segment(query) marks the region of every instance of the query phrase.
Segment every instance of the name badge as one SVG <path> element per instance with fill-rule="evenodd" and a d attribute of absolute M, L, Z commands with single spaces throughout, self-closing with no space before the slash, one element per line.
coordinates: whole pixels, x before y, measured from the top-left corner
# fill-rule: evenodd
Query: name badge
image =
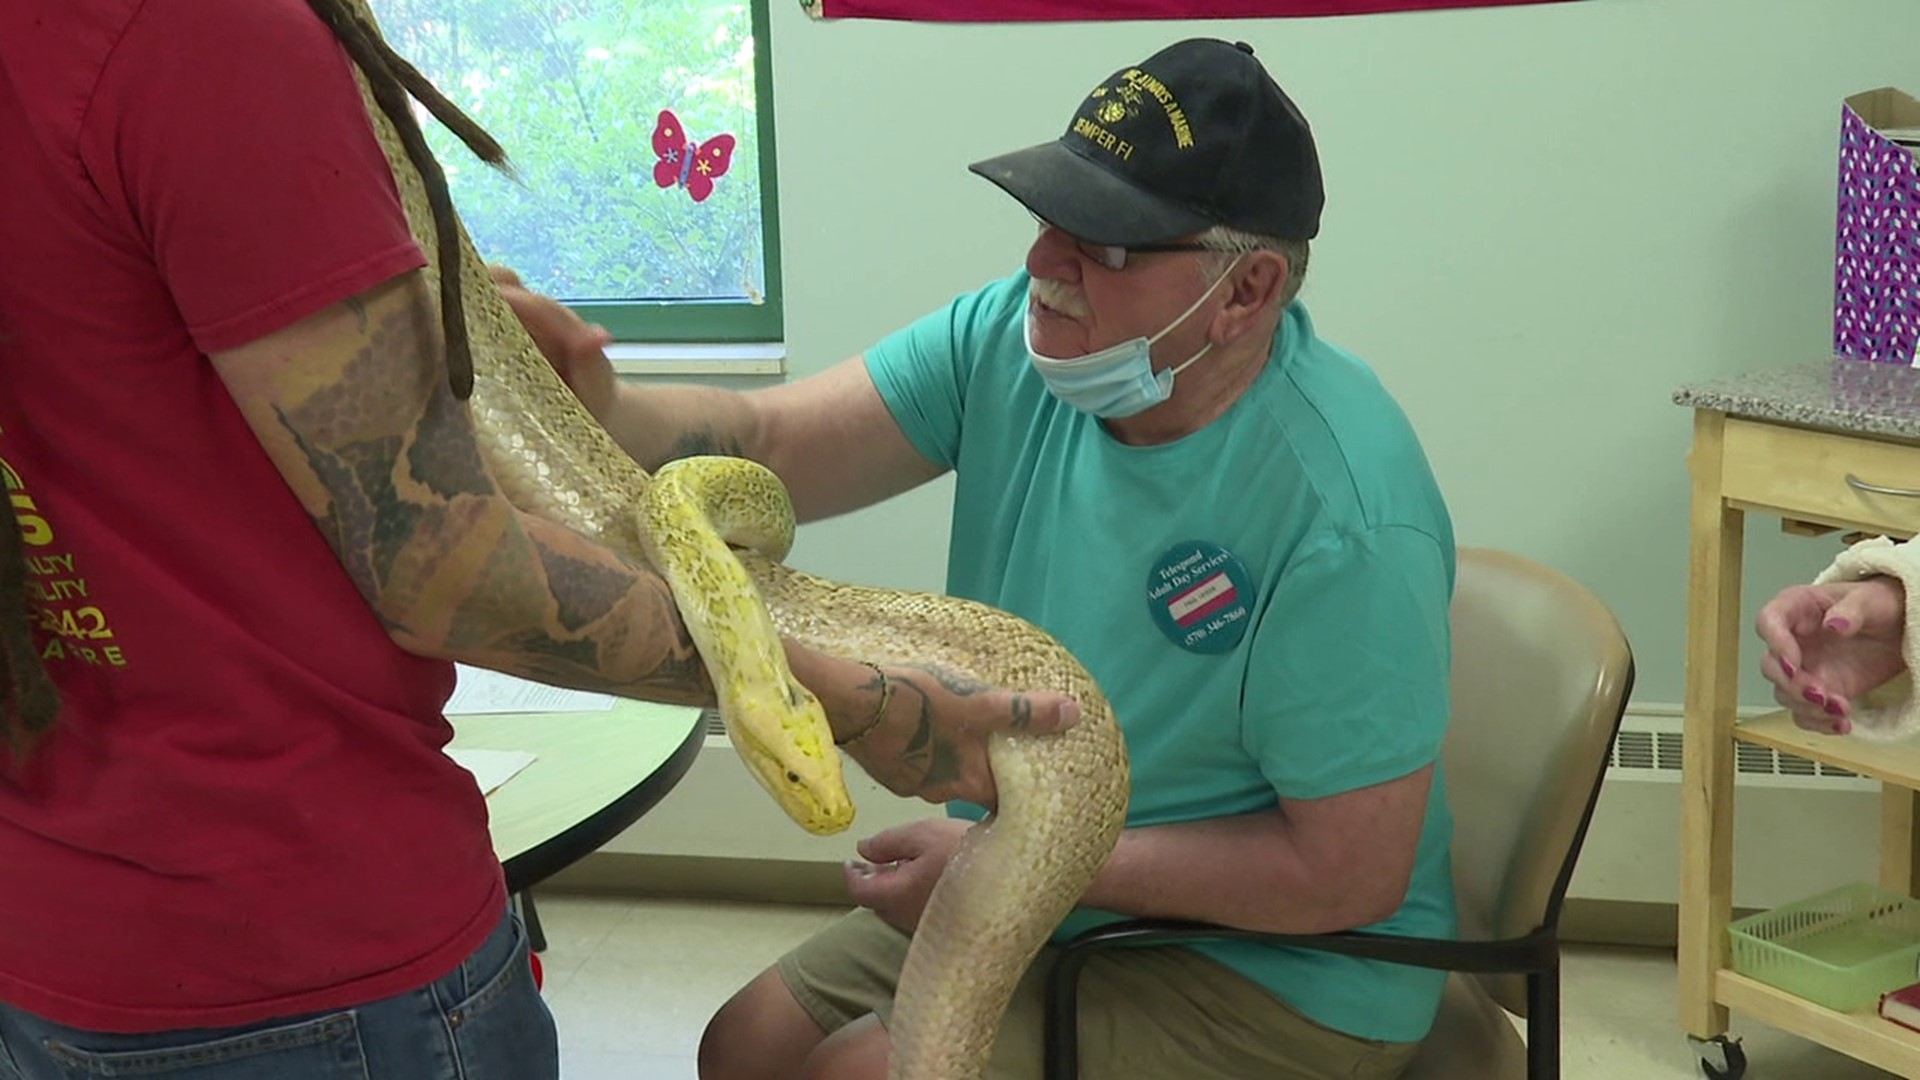
<path fill-rule="evenodd" d="M 1177 646 L 1199 654 L 1222 654 L 1234 648 L 1245 634 L 1255 596 L 1252 580 L 1240 560 L 1220 545 L 1204 541 L 1184 541 L 1169 548 L 1154 563 L 1148 574 L 1147 597 L 1149 611 L 1157 627 Z"/>

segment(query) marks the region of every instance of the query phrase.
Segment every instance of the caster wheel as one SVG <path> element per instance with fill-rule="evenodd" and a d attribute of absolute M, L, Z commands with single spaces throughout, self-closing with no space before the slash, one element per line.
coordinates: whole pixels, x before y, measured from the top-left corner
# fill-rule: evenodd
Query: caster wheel
<path fill-rule="evenodd" d="M 1690 1039 L 1695 1052 L 1699 1056 L 1702 1073 L 1709 1080 L 1741 1080 L 1746 1073 L 1748 1061 L 1739 1040 L 1722 1035 L 1709 1040 Z"/>

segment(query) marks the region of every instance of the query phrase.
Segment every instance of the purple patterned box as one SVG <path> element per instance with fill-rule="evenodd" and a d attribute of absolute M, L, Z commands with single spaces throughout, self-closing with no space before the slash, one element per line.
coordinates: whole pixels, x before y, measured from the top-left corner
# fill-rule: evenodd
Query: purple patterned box
<path fill-rule="evenodd" d="M 1920 166 L 1913 147 L 1920 146 L 1920 102 L 1896 89 L 1883 88 L 1848 97 L 1843 108 L 1839 170 L 1834 341 L 1836 355 L 1842 358 L 1920 367 L 1916 352 L 1920 347 Z"/>

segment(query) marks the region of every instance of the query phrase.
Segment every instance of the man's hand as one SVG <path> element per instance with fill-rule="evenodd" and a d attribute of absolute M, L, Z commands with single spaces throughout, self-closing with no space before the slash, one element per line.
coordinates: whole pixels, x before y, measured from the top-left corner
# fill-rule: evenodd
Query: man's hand
<path fill-rule="evenodd" d="M 889 829 L 861 841 L 856 848 L 862 860 L 850 860 L 843 868 L 848 890 L 855 903 L 870 909 L 889 924 L 909 935 L 915 931 L 934 887 L 971 823 L 959 819 L 933 818 Z"/>
<path fill-rule="evenodd" d="M 604 350 L 613 337 L 603 326 L 586 323 L 573 311 L 551 298 L 527 289 L 513 270 L 503 266 L 489 265 L 489 272 L 502 294 L 543 355 L 595 418 L 604 423 L 615 396 L 616 376 Z"/>
<path fill-rule="evenodd" d="M 1844 735 L 1850 733 L 1852 701 L 1898 675 L 1904 667 L 1901 645 L 1905 618 L 1905 593 L 1899 582 L 1889 578 L 1872 578 L 1861 581 L 1793 586 L 1784 590 L 1762 608 L 1756 620 L 1756 629 L 1768 650 L 1761 663 L 1762 674 L 1773 684 L 1775 699 L 1790 711 L 1798 727 L 1819 733 Z"/>

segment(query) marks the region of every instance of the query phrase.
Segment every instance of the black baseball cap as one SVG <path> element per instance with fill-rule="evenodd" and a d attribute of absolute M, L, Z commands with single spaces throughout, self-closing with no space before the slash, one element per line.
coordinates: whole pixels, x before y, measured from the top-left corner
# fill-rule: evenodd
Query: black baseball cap
<path fill-rule="evenodd" d="M 1251 45 L 1211 39 L 1188 39 L 1165 48 L 1139 64 L 1119 70 L 1092 90 L 1060 139 L 978 162 L 969 169 L 997 184 L 1041 218 L 1077 238 L 1094 243 L 1124 245 L 1160 242 L 1218 225 L 1286 239 L 1307 240 L 1316 236 L 1325 195 L 1316 151 L 1307 120 L 1254 57 Z"/>

